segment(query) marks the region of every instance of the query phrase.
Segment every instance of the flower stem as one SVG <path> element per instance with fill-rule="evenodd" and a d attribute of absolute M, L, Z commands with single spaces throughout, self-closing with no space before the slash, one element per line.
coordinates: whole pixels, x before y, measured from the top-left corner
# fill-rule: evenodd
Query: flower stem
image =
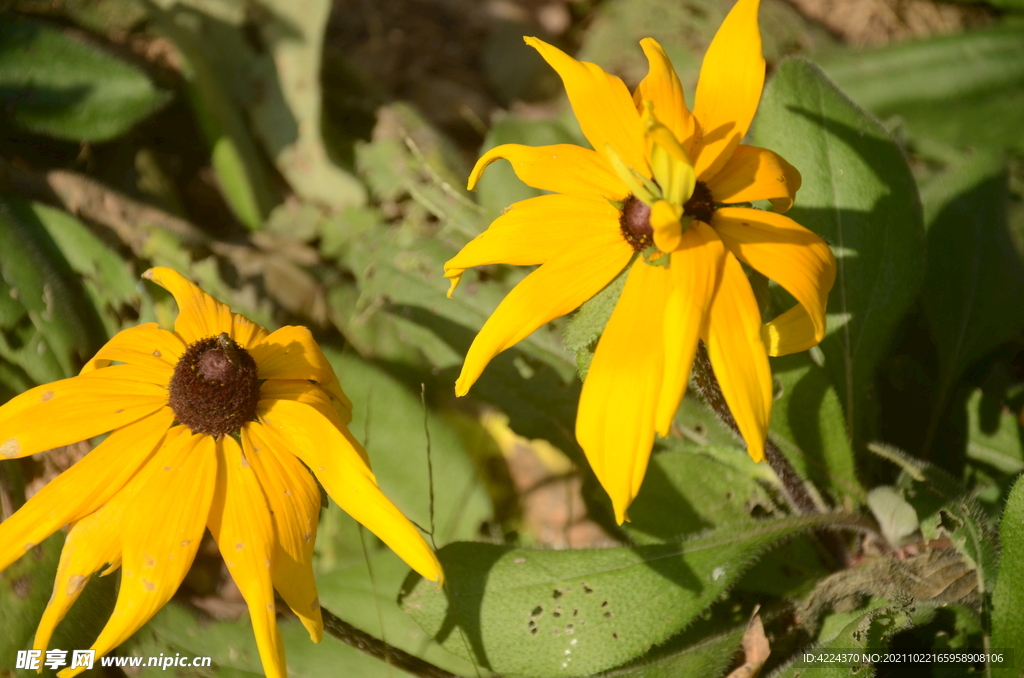
<path fill-rule="evenodd" d="M 320 607 L 325 631 L 347 644 L 396 668 L 421 678 L 460 678 L 456 674 L 452 673 L 380 640 L 344 621 L 325 608 Z"/>

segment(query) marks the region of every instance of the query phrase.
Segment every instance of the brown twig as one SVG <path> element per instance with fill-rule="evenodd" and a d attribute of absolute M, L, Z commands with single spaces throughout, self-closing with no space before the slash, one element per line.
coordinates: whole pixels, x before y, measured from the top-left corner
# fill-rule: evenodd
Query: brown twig
<path fill-rule="evenodd" d="M 396 668 L 422 678 L 461 678 L 456 674 L 452 673 L 406 652 L 370 635 L 339 618 L 325 608 L 321 608 L 325 631 L 345 643 Z"/>

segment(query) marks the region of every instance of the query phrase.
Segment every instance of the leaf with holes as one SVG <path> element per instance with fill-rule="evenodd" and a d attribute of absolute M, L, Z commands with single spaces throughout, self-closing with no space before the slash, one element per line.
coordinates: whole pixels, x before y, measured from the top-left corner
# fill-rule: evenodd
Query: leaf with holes
<path fill-rule="evenodd" d="M 866 413 L 862 407 L 870 390 L 876 366 L 886 350 L 893 331 L 918 292 L 924 271 L 924 233 L 921 208 L 916 185 L 901 151 L 877 121 L 855 106 L 817 67 L 803 60 L 786 60 L 766 88 L 760 106 L 755 134 L 755 144 L 774 150 L 803 172 L 803 183 L 792 210 L 786 214 L 827 240 L 837 257 L 837 277 L 828 302 L 828 333 L 821 346 L 826 358 L 825 366 L 840 398 L 855 450 L 863 442 Z"/>
<path fill-rule="evenodd" d="M 852 525 L 852 518 L 838 515 L 814 515 L 744 524 L 738 528 L 724 527 L 678 544 L 664 544 L 598 550 L 546 551 L 476 543 L 454 543 L 437 552 L 449 581 L 443 591 L 415 576 L 409 576 L 401 598 L 402 606 L 442 647 L 495 671 L 544 678 L 550 676 L 583 676 L 615 666 L 641 655 L 692 623 L 700 614 L 729 589 L 746 568 L 769 546 L 803 531 L 825 525 Z"/>

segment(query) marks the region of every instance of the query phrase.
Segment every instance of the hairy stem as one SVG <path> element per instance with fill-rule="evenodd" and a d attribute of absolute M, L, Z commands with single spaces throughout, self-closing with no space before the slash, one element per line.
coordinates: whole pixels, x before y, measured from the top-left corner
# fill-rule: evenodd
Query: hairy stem
<path fill-rule="evenodd" d="M 345 643 L 396 668 L 422 678 L 460 678 L 455 674 L 443 669 L 380 640 L 344 621 L 325 608 L 321 608 L 325 631 Z"/>

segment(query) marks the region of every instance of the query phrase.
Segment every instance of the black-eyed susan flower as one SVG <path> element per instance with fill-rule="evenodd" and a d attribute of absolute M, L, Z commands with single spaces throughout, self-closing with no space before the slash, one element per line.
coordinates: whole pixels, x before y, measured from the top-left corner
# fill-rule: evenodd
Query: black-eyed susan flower
<path fill-rule="evenodd" d="M 541 265 L 514 288 L 485 323 L 468 352 L 455 392 L 465 394 L 492 358 L 548 322 L 577 308 L 629 266 L 626 284 L 598 344 L 582 390 L 575 432 L 621 523 L 644 478 L 655 433 L 667 435 L 687 382 L 699 338 L 706 343 L 713 368 L 752 458 L 762 460 L 773 399 L 768 356 L 803 351 L 821 341 L 826 329 L 825 306 L 835 275 L 835 258 L 822 239 L 781 214 L 790 208 L 801 182 L 799 172 L 772 151 L 741 144 L 758 106 L 765 74 L 757 16 L 759 0 L 739 0 L 726 18 L 704 58 L 692 113 L 687 107 L 679 80 L 661 45 L 649 38 L 640 42 L 651 68 L 632 96 L 622 81 L 594 64 L 578 61 L 536 38 L 526 39 L 561 76 L 575 114 L 592 149 L 563 144 L 536 148 L 512 144 L 495 147 L 480 158 L 468 181 L 472 190 L 486 166 L 501 157 L 509 161 L 522 182 L 554 193 L 516 203 L 444 266 L 454 290 L 466 268 L 488 264 Z M 789 290 L 798 303 L 765 325 L 741 261 Z M 774 212 L 732 205 L 769 200 Z"/>
<path fill-rule="evenodd" d="M 78 376 L 31 389 L 0 407 L 0 454 L 10 460 L 110 432 L 106 439 L 0 525 L 0 571 L 59 528 L 71 524 L 60 560 L 53 593 L 37 630 L 34 647 L 45 651 L 54 629 L 95 572 L 109 573 L 121 566 L 121 582 L 114 612 L 92 647 L 102 656 L 127 639 L 169 601 L 188 571 L 207 527 L 248 606 L 263 667 L 270 678 L 286 676 L 283 644 L 276 623 L 275 588 L 306 627 L 315 643 L 321 640 L 323 627 L 311 562 L 321 497 L 314 476 L 342 508 L 382 539 L 419 574 L 441 582 L 442 567 L 417 530 L 379 489 L 363 449 L 347 430 L 352 409 L 330 365 L 306 328 L 289 326 L 271 333 L 236 313 L 169 268 L 154 268 L 143 275 L 171 292 L 180 310 L 172 333 L 150 323 L 117 333 L 88 363 Z M 67 678 L 81 671 L 67 669 L 60 674 Z"/>

